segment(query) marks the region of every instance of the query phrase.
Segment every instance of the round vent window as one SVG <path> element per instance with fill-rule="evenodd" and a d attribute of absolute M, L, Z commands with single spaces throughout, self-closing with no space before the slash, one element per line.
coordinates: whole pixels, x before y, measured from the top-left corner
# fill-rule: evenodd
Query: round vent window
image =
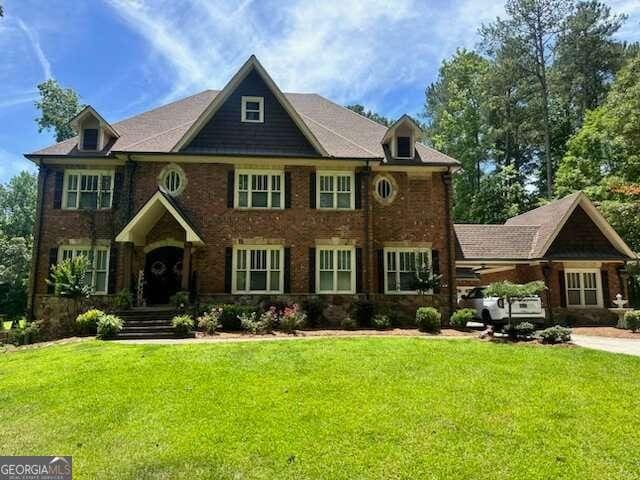
<path fill-rule="evenodd" d="M 172 195 L 178 195 L 183 191 L 186 185 L 186 178 L 183 170 L 178 165 L 171 165 L 162 170 L 159 180 L 160 187 L 166 192 Z"/>
<path fill-rule="evenodd" d="M 392 202 L 395 196 L 396 192 L 395 183 L 389 178 L 383 176 L 376 179 L 375 184 L 374 192 L 377 199 L 382 203 L 388 203 Z"/>

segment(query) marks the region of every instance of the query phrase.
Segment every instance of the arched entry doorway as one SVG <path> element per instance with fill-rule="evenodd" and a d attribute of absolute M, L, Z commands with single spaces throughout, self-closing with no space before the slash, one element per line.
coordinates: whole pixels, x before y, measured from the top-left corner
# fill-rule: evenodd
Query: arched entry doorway
<path fill-rule="evenodd" d="M 183 248 L 172 246 L 165 246 L 157 248 L 146 253 L 144 275 L 145 280 L 144 295 L 148 305 L 168 304 L 171 296 L 181 290 L 182 273 L 183 263 Z"/>

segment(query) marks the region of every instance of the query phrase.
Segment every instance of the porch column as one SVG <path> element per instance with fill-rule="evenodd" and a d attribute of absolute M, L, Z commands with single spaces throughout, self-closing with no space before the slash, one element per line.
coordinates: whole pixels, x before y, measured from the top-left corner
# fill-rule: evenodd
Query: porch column
<path fill-rule="evenodd" d="M 133 242 L 123 242 L 123 289 L 128 291 L 131 289 L 132 271 Z"/>
<path fill-rule="evenodd" d="M 189 290 L 191 271 L 192 242 L 185 242 L 183 255 L 182 278 L 181 288 L 184 292 Z"/>

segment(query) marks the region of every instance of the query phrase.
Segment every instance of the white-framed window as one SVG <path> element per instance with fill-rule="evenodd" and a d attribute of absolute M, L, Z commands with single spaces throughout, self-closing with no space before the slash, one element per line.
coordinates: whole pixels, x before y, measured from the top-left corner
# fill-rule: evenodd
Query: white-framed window
<path fill-rule="evenodd" d="M 241 101 L 241 121 L 251 123 L 264 123 L 264 97 L 242 96 Z"/>
<path fill-rule="evenodd" d="M 284 250 L 282 246 L 243 246 L 233 248 L 233 284 L 232 293 L 282 293 L 284 278 Z"/>
<path fill-rule="evenodd" d="M 565 269 L 565 279 L 566 301 L 568 307 L 603 307 L 603 297 L 601 277 L 601 273 L 599 269 Z"/>
<path fill-rule="evenodd" d="M 316 248 L 316 292 L 321 294 L 324 293 L 333 293 L 354 294 L 356 289 L 355 280 L 356 271 L 355 258 L 355 247 L 340 247 L 327 246 Z"/>
<path fill-rule="evenodd" d="M 388 204 L 392 202 L 395 198 L 397 189 L 396 188 L 393 181 L 389 178 L 385 176 L 379 175 L 374 180 L 374 196 L 380 203 L 384 204 Z"/>
<path fill-rule="evenodd" d="M 81 150 L 92 151 L 99 150 L 100 141 L 100 137 L 101 137 L 99 128 L 83 128 L 82 133 Z"/>
<path fill-rule="evenodd" d="M 416 294 L 417 292 L 414 287 L 417 270 L 426 266 L 432 270 L 431 250 L 426 248 L 384 248 L 384 269 L 385 273 L 384 280 L 385 293 L 390 294 Z"/>
<path fill-rule="evenodd" d="M 114 183 L 114 171 L 76 170 L 65 170 L 63 194 L 63 208 L 68 209 L 108 209 L 112 207 L 112 202 Z"/>
<path fill-rule="evenodd" d="M 236 170 L 235 189 L 235 204 L 236 208 L 260 209 L 280 209 L 284 208 L 284 173 L 281 171 L 276 172 L 270 171 L 256 171 Z"/>
<path fill-rule="evenodd" d="M 354 208 L 355 204 L 355 176 L 354 172 L 318 172 L 317 177 L 317 208 L 321 209 L 344 210 L 349 210 Z"/>
<path fill-rule="evenodd" d="M 170 164 L 161 171 L 159 178 L 159 187 L 166 192 L 174 196 L 178 195 L 183 192 L 186 186 L 186 176 L 182 168 L 175 164 Z"/>
<path fill-rule="evenodd" d="M 80 256 L 85 256 L 89 264 L 85 278 L 85 284 L 91 286 L 93 294 L 106 294 L 108 290 L 109 262 L 110 248 L 105 246 L 86 246 L 66 245 L 60 247 L 58 251 L 58 261 L 60 262 Z"/>

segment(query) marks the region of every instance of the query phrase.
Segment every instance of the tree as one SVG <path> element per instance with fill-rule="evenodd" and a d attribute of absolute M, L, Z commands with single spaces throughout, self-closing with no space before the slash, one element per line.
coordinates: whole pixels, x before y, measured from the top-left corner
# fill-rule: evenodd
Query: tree
<path fill-rule="evenodd" d="M 360 104 L 352 104 L 345 107 L 355 112 L 376 122 L 388 127 L 393 123 L 393 120 L 378 114 L 370 110 L 365 110 L 364 106 Z"/>
<path fill-rule="evenodd" d="M 444 61 L 440 68 L 437 81 L 426 88 L 424 109 L 421 116 L 427 120 L 426 135 L 429 142 L 437 149 L 459 160 L 463 167 L 463 172 L 455 176 L 454 185 L 457 202 L 453 212 L 456 221 L 470 221 L 468 206 L 480 189 L 483 167 L 490 159 L 491 144 L 490 125 L 487 117 L 489 104 L 486 92 L 486 81 L 490 62 L 474 52 L 459 49 L 452 58 Z"/>
<path fill-rule="evenodd" d="M 534 99 L 539 109 L 540 126 L 542 141 L 542 152 L 546 173 L 546 194 L 550 198 L 553 192 L 553 172 L 554 166 L 551 154 L 551 130 L 549 70 L 553 57 L 553 49 L 557 36 L 563 31 L 564 19 L 571 9 L 573 4 L 572 0 L 507 0 L 505 5 L 506 19 L 499 18 L 491 24 L 482 26 L 480 31 L 484 48 L 491 55 L 495 56 L 500 54 L 506 56 L 529 78 L 537 85 L 537 94 Z"/>
<path fill-rule="evenodd" d="M 31 238 L 18 237 L 8 238 L 0 235 L 0 312 L 10 318 L 15 318 L 23 314 L 25 309 L 27 300 L 28 282 L 31 260 Z"/>
<path fill-rule="evenodd" d="M 508 306 L 508 321 L 507 330 L 513 340 L 517 337 L 517 331 L 513 323 L 512 312 L 512 306 L 515 301 L 528 297 L 535 296 L 541 293 L 546 288 L 544 282 L 540 281 L 536 281 L 525 284 L 514 284 L 508 281 L 502 281 L 490 284 L 485 293 L 486 297 L 495 297 L 505 299 Z"/>
<path fill-rule="evenodd" d="M 35 120 L 38 125 L 38 131 L 49 130 L 54 130 L 56 134 L 56 141 L 59 142 L 72 137 L 76 134 L 69 123 L 79 112 L 84 107 L 79 102 L 78 96 L 76 92 L 69 88 L 62 88 L 55 79 L 50 79 L 37 86 L 41 98 L 35 102 L 35 106 L 41 111 L 41 116 Z"/>
<path fill-rule="evenodd" d="M 4 10 L 2 5 L 0 5 L 0 17 L 3 17 L 4 15 Z"/>
<path fill-rule="evenodd" d="M 22 172 L 10 179 L 8 183 L 4 185 L 0 185 L 0 230 L 1 234 L 7 237 L 19 237 L 28 238 L 32 236 L 35 218 L 37 179 L 35 175 L 23 170 Z"/>

